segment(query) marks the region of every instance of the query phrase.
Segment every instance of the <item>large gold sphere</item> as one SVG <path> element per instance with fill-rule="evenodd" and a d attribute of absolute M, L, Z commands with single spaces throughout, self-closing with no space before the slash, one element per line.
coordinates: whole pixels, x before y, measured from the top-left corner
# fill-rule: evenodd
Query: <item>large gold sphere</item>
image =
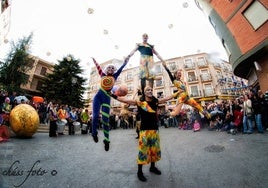
<path fill-rule="evenodd" d="M 22 137 L 32 137 L 33 134 L 35 134 L 38 128 L 40 123 L 39 116 L 36 110 L 31 106 L 27 104 L 20 104 L 15 107 L 12 110 L 10 114 L 10 120 L 9 118 L 11 128 L 17 136 Z"/>

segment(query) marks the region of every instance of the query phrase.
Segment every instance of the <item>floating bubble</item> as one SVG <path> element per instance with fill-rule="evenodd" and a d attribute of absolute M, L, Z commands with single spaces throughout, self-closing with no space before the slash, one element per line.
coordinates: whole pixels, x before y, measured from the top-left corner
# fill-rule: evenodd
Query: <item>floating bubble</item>
<path fill-rule="evenodd" d="M 120 47 L 117 45 L 115 45 L 114 48 L 117 49 Z"/>
<path fill-rule="evenodd" d="M 8 43 L 10 41 L 8 39 L 4 39 L 4 43 Z"/>
<path fill-rule="evenodd" d="M 72 58 L 68 56 L 66 59 L 68 60 L 66 61 L 71 61 L 72 59 Z"/>
<path fill-rule="evenodd" d="M 94 13 L 94 9 L 90 8 L 89 7 L 87 11 L 89 15 L 90 14 L 93 14 Z"/>
<path fill-rule="evenodd" d="M 168 27 L 170 29 L 174 28 L 173 27 L 173 24 L 169 24 Z"/>
<path fill-rule="evenodd" d="M 107 35 L 109 33 L 108 30 L 104 29 L 103 32 L 104 35 Z"/>
<path fill-rule="evenodd" d="M 185 2 L 182 4 L 183 8 L 188 8 L 189 5 L 188 2 Z"/>
<path fill-rule="evenodd" d="M 49 52 L 47 52 L 46 55 L 49 56 L 52 54 Z"/>

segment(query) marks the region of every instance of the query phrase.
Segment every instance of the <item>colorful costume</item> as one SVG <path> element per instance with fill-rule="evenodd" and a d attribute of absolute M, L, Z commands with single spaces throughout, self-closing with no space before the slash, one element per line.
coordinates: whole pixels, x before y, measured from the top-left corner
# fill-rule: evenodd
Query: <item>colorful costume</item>
<path fill-rule="evenodd" d="M 157 115 L 158 99 L 154 98 L 153 99 L 152 101 L 137 101 L 138 109 L 139 112 L 142 120 L 141 123 L 139 135 L 139 142 L 138 151 L 139 149 L 137 160 L 137 164 L 142 165 L 147 164 L 153 162 L 153 163 L 159 161 L 161 158 L 160 139 L 158 130 L 158 126 L 157 121 L 158 123 Z"/>
<path fill-rule="evenodd" d="M 174 85 L 178 90 L 179 92 L 177 97 L 178 97 L 177 101 L 179 105 L 180 104 L 182 103 L 187 104 L 195 108 L 200 112 L 209 118 L 210 118 L 209 114 L 205 111 L 204 111 L 203 107 L 192 98 L 190 98 L 186 89 L 186 86 L 184 82 L 180 80 L 175 79 L 173 75 L 171 73 L 169 69 L 165 66 L 164 67 L 168 74 L 171 80 Z"/>
<path fill-rule="evenodd" d="M 153 54 L 153 50 L 154 46 L 147 43 L 148 44 L 139 43 L 141 44 L 137 44 L 138 46 L 138 50 L 140 53 L 141 54 L 140 59 L 140 75 L 139 75 L 141 79 L 144 78 L 145 78 L 149 79 L 154 77 L 155 75 L 155 74 L 152 70 L 154 65 Z"/>
<path fill-rule="evenodd" d="M 98 142 L 97 135 L 98 134 L 97 129 L 99 121 L 99 116 L 100 110 L 101 108 L 101 116 L 102 120 L 101 122 L 103 126 L 104 139 L 104 143 L 106 144 L 110 142 L 109 139 L 109 126 L 110 106 L 110 102 L 111 98 L 109 94 L 108 94 L 112 89 L 115 83 L 115 82 L 125 66 L 126 66 L 127 62 L 126 59 L 123 64 L 115 73 L 111 75 L 107 75 L 107 72 L 103 72 L 99 64 L 93 59 L 99 74 L 101 78 L 101 85 L 99 90 L 96 94 L 93 100 L 93 118 L 92 131 L 92 135 L 94 139 L 95 142 Z M 104 147 L 107 152 L 109 148 Z"/>
<path fill-rule="evenodd" d="M 149 81 L 149 82 L 153 82 L 154 77 L 155 79 L 155 74 L 153 70 L 154 64 L 153 54 L 153 50 L 154 46 L 147 43 L 146 44 L 142 43 L 138 43 L 140 44 L 137 44 L 137 48 L 141 55 L 140 58 L 139 76 L 141 80 L 141 90 L 143 91 L 145 87 L 146 83 L 146 79 L 150 80 Z"/>

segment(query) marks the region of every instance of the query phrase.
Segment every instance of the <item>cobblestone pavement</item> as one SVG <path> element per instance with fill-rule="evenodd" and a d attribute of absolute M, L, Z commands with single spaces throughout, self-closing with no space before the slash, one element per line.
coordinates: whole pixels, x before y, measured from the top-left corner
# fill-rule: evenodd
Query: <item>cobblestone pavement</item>
<path fill-rule="evenodd" d="M 162 175 L 155 175 L 149 172 L 149 165 L 144 166 L 143 171 L 148 180 L 147 182 L 140 182 L 137 178 L 137 167 L 136 163 L 137 149 L 137 142 L 135 130 L 131 129 L 124 130 L 120 129 L 110 131 L 110 141 L 111 139 L 110 151 L 105 152 L 102 141 L 103 137 L 100 130 L 100 139 L 99 143 L 94 143 L 93 139 L 88 135 L 65 135 L 54 138 L 48 137 L 48 133 L 36 133 L 32 138 L 28 139 L 11 138 L 8 142 L 0 143 L 0 188 L 18 187 L 33 188 L 64 188 L 68 187 L 75 188 L 93 188 L 97 187 L 106 188 L 137 188 L 141 187 L 170 188 L 253 188 L 268 188 L 268 133 L 260 134 L 256 133 L 249 135 L 231 135 L 224 132 L 215 132 L 204 130 L 195 133 L 189 130 L 180 130 L 176 128 L 160 128 L 160 133 L 162 153 L 162 159 L 157 163 L 157 167 L 162 171 Z"/>

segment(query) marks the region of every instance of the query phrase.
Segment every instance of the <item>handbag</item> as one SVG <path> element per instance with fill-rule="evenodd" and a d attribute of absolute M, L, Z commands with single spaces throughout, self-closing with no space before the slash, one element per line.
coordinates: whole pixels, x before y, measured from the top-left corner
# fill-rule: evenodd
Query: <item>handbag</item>
<path fill-rule="evenodd" d="M 252 114 L 254 113 L 250 112 L 245 115 L 249 118 L 250 118 L 254 115 Z"/>

